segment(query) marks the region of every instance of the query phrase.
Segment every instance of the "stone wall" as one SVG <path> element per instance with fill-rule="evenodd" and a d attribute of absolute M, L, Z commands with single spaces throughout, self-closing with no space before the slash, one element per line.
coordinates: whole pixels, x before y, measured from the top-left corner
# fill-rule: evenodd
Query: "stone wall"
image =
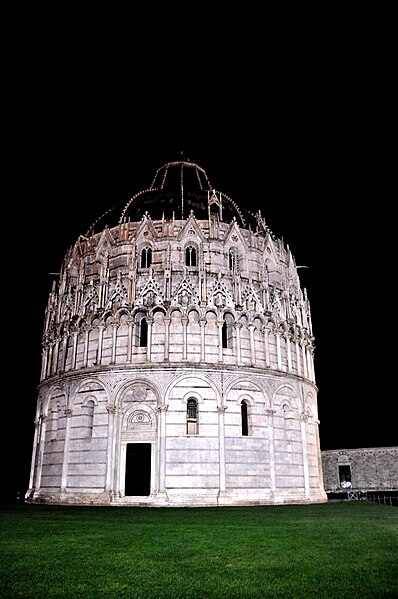
<path fill-rule="evenodd" d="M 327 450 L 321 451 L 325 492 L 327 493 L 351 490 L 355 491 L 398 490 L 398 447 L 386 447 L 382 448 L 368 448 Z"/>

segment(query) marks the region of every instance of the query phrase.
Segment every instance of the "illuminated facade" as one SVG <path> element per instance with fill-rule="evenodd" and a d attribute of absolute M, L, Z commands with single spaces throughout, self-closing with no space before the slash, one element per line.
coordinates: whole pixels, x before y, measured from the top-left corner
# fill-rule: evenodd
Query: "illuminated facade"
<path fill-rule="evenodd" d="M 122 209 L 113 226 L 99 221 L 66 252 L 58 281 L 53 284 L 45 314 L 41 376 L 39 385 L 28 502 L 116 505 L 191 506 L 326 502 L 323 484 L 313 354 L 313 337 L 309 300 L 300 283 L 294 259 L 288 248 L 271 233 L 260 213 L 252 215 L 223 193 L 213 189 L 204 170 L 186 159 L 159 167 L 149 189 L 137 193 Z"/>

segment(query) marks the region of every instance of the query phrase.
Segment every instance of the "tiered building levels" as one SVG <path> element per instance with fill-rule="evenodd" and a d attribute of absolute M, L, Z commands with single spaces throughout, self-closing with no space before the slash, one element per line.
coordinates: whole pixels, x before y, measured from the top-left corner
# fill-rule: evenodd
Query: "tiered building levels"
<path fill-rule="evenodd" d="M 166 164 L 157 171 L 151 186 L 135 195 L 123 208 L 114 226 L 99 221 L 66 252 L 58 280 L 53 283 L 45 313 L 41 370 L 30 483 L 25 499 L 30 502 L 156 506 L 231 505 L 326 502 L 322 472 L 313 353 L 314 345 L 309 299 L 300 284 L 295 261 L 288 247 L 271 233 L 260 213 L 253 215 L 223 193 L 213 189 L 204 170 L 187 159 Z"/>

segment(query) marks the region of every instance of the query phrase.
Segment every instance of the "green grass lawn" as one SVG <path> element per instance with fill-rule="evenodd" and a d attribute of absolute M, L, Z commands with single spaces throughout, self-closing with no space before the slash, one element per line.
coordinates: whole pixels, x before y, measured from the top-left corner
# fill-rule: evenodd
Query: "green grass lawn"
<path fill-rule="evenodd" d="M 365 501 L 353 501 L 303 506 L 288 506 L 197 508 L 73 507 L 18 505 L 0 507 L 0 534 L 1 542 L 0 597 L 6 599 L 76 599 L 149 599 L 219 599 L 294 598 L 361 599 L 398 598 L 398 508 Z"/>

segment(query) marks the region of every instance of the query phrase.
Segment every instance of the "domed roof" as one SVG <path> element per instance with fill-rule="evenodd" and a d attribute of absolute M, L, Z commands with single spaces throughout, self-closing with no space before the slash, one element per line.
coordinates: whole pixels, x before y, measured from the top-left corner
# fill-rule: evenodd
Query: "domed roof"
<path fill-rule="evenodd" d="M 156 172 L 150 188 L 139 192 L 132 197 L 122 211 L 120 222 L 131 221 L 140 221 L 146 212 L 154 220 L 159 220 L 163 218 L 170 220 L 174 218 L 178 220 L 187 219 L 192 211 L 195 217 L 199 220 L 208 219 L 214 200 L 218 201 L 220 206 L 220 219 L 225 222 L 230 222 L 235 217 L 239 225 L 245 228 L 257 229 L 259 225 L 258 219 L 251 213 L 239 207 L 232 199 L 222 192 L 214 190 L 204 169 L 189 160 L 185 159 L 164 164 Z"/>

